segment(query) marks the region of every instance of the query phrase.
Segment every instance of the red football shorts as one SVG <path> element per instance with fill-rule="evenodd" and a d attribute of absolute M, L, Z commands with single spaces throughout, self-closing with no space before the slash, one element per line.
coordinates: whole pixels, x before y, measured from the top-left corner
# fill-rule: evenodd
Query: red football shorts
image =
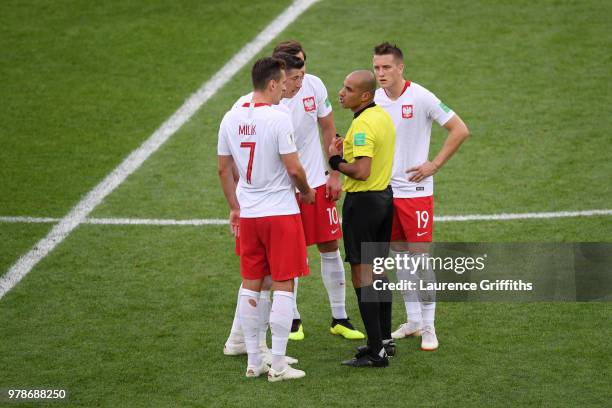
<path fill-rule="evenodd" d="M 405 198 L 393 198 L 394 210 L 392 232 L 391 237 L 392 241 L 409 242 L 432 242 L 433 226 L 433 218 L 434 200 L 432 195 L 427 197 Z"/>
<path fill-rule="evenodd" d="M 267 275 L 271 275 L 273 281 L 284 281 L 309 274 L 306 248 L 302 224 L 299 213 L 291 215 L 273 216 L 254 218 L 240 218 L 240 268 L 242 277 L 246 279 L 262 279 Z"/>
<path fill-rule="evenodd" d="M 316 194 L 314 204 L 307 204 L 300 202 L 300 195 L 298 192 L 297 197 L 300 209 L 302 222 L 307 246 L 320 243 L 336 240 L 342 238 L 342 229 L 340 225 L 338 213 L 335 201 L 325 197 L 325 184 L 315 188 Z"/>

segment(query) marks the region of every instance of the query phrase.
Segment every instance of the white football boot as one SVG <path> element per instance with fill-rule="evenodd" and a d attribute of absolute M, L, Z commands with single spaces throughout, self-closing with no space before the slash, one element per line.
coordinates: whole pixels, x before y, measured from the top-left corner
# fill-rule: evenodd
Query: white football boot
<path fill-rule="evenodd" d="M 433 351 L 437 349 L 439 345 L 435 331 L 434 327 L 429 325 L 422 328 L 422 333 L 421 350 L 428 351 Z"/>
<path fill-rule="evenodd" d="M 410 321 L 400 325 L 396 331 L 392 332 L 392 339 L 401 339 L 406 337 L 415 336 L 421 336 L 422 332 L 421 323 L 415 322 Z"/>
<path fill-rule="evenodd" d="M 224 355 L 233 356 L 238 355 L 247 354 L 246 345 L 244 341 L 244 337 L 242 333 L 231 332 L 224 346 L 223 351 Z"/>
<path fill-rule="evenodd" d="M 306 375 L 304 371 L 296 369 L 288 365 L 287 365 L 285 369 L 281 371 L 277 371 L 271 368 L 269 369 L 268 374 L 268 382 L 277 382 L 282 381 L 302 378 Z"/>

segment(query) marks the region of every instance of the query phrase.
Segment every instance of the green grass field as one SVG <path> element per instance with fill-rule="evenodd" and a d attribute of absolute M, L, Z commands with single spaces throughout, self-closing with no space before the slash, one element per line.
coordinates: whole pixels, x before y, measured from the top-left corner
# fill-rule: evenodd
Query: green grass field
<path fill-rule="evenodd" d="M 438 306 L 437 330 L 441 348 L 434 353 L 420 353 L 416 339 L 400 342 L 398 355 L 387 370 L 353 371 L 339 365 L 356 344 L 329 335 L 329 310 L 316 252 L 310 248 L 311 276 L 300 282 L 299 302 L 307 336 L 303 342 L 291 342 L 288 351 L 308 374 L 305 380 L 279 384 L 244 378 L 245 358 L 224 356 L 221 351 L 231 324 L 240 277 L 228 226 L 173 226 L 81 225 L 0 301 L 0 388 L 60 388 L 68 390 L 69 400 L 48 406 L 110 407 L 291 406 L 608 406 L 612 396 L 611 303 L 443 303 Z M 372 46 L 384 40 L 398 43 L 406 53 L 407 77 L 433 91 L 465 120 L 473 135 L 436 178 L 436 215 L 449 215 L 612 209 L 612 36 L 612 3 L 604 1 L 421 2 L 325 0 L 318 2 L 261 52 L 268 55 L 277 40 L 299 38 L 308 53 L 307 70 L 321 77 L 328 88 L 340 134 L 347 130 L 352 116 L 336 102 L 336 94 L 347 72 L 370 67 Z M 65 1 L 5 1 L 0 4 L 0 216 L 61 217 L 159 127 L 194 91 L 289 5 L 290 1 L 129 1 L 89 2 Z M 216 143 L 219 120 L 236 98 L 250 90 L 249 63 L 158 151 L 94 210 L 93 218 L 225 219 L 228 211 L 216 176 Z M 605 216 L 504 221 L 443 222 L 436 225 L 436 240 L 454 242 L 612 242 L 612 217 Z M 52 224 L 0 223 L 0 275 L 49 232 Z M 354 293 L 347 291 L 349 314 L 360 327 Z M 445 135 L 438 127 L 433 133 L 432 153 L 440 148 Z M 394 324 L 403 322 L 403 304 L 396 303 Z M 17 406 L 46 406 L 38 401 Z"/>

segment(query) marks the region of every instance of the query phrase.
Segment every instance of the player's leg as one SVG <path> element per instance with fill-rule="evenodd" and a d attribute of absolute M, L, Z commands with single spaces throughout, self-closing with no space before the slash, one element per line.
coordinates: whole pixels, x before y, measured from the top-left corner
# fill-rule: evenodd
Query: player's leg
<path fill-rule="evenodd" d="M 266 226 L 266 235 L 264 240 L 267 251 L 267 256 L 273 281 L 273 288 L 274 292 L 270 316 L 270 327 L 272 334 L 271 362 L 272 366 L 268 374 L 269 381 L 273 382 L 304 377 L 305 372 L 290 367 L 286 357 L 286 349 L 291 327 L 293 315 L 294 299 L 293 292 L 294 278 L 308 274 L 307 257 L 306 249 L 300 217 L 296 215 L 273 217 Z M 294 239 L 288 240 L 288 235 Z"/>
<path fill-rule="evenodd" d="M 412 257 L 420 257 L 424 260 L 418 263 L 418 267 L 416 273 L 419 279 L 426 282 L 435 282 L 435 273 L 430 263 L 426 261 L 429 255 L 433 234 L 434 200 L 433 196 L 423 197 L 405 199 L 408 205 L 406 213 L 406 217 L 409 227 L 407 234 L 408 246 Z M 428 351 L 436 350 L 439 344 L 435 330 L 435 312 L 436 308 L 435 295 L 435 291 L 419 291 L 419 300 L 421 311 L 423 324 L 422 328 L 421 349 Z"/>
<path fill-rule="evenodd" d="M 330 332 L 335 335 L 339 335 L 348 339 L 361 339 L 366 338 L 364 334 L 354 328 L 349 319 L 346 311 L 345 300 L 346 286 L 344 264 L 341 258 L 337 240 L 316 244 L 320 252 L 321 262 L 321 274 L 323 282 L 327 292 L 332 314 L 332 319 L 330 327 Z"/>
<path fill-rule="evenodd" d="M 244 341 L 244 336 L 241 327 L 239 317 L 239 311 L 240 299 L 242 288 L 242 284 L 239 288 L 237 298 L 235 312 L 233 321 L 230 333 L 224 345 L 223 353 L 230 356 L 237 355 L 246 354 L 246 347 Z"/>
<path fill-rule="evenodd" d="M 242 289 L 242 284 L 238 291 L 235 312 L 232 325 L 229 336 L 224 345 L 223 353 L 230 356 L 246 354 L 246 347 L 244 342 L 244 338 L 240 324 L 239 315 L 240 294 Z M 238 238 L 235 239 L 235 252 L 237 256 L 240 256 L 240 242 Z"/>
<path fill-rule="evenodd" d="M 256 377 L 266 370 L 266 366 L 263 361 L 259 349 L 259 340 L 258 340 L 260 328 L 260 316 L 258 306 L 262 279 L 248 279 L 244 278 L 243 282 L 238 306 L 240 319 L 240 324 L 245 337 L 245 343 L 248 355 L 248 359 L 246 377 Z"/>
<path fill-rule="evenodd" d="M 259 302 L 260 293 L 263 281 L 266 276 L 271 274 L 266 256 L 266 249 L 259 236 L 258 226 L 260 218 L 241 218 L 240 223 L 241 234 L 240 241 L 240 270 L 243 280 L 239 298 L 238 317 L 244 338 L 248 359 L 246 377 L 257 377 L 269 370 L 262 358 L 259 345 L 259 336 L 261 329 Z"/>
<path fill-rule="evenodd" d="M 289 337 L 290 340 L 295 340 L 299 341 L 304 339 L 304 333 L 303 326 L 300 313 L 298 309 L 297 302 L 297 298 L 299 279 L 294 277 L 293 290 L 294 301 L 293 310 L 293 316 L 292 320 L 291 331 Z"/>

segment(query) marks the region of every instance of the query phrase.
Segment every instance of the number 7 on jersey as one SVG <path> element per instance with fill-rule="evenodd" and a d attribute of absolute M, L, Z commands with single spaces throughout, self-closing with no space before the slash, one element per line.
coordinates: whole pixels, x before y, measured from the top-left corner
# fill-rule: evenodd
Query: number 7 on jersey
<path fill-rule="evenodd" d="M 252 171 L 256 142 L 241 142 L 240 147 L 243 148 L 247 148 L 250 150 L 249 155 L 249 159 L 248 163 L 247 168 L 246 180 L 248 184 L 251 184 L 251 179 Z"/>

